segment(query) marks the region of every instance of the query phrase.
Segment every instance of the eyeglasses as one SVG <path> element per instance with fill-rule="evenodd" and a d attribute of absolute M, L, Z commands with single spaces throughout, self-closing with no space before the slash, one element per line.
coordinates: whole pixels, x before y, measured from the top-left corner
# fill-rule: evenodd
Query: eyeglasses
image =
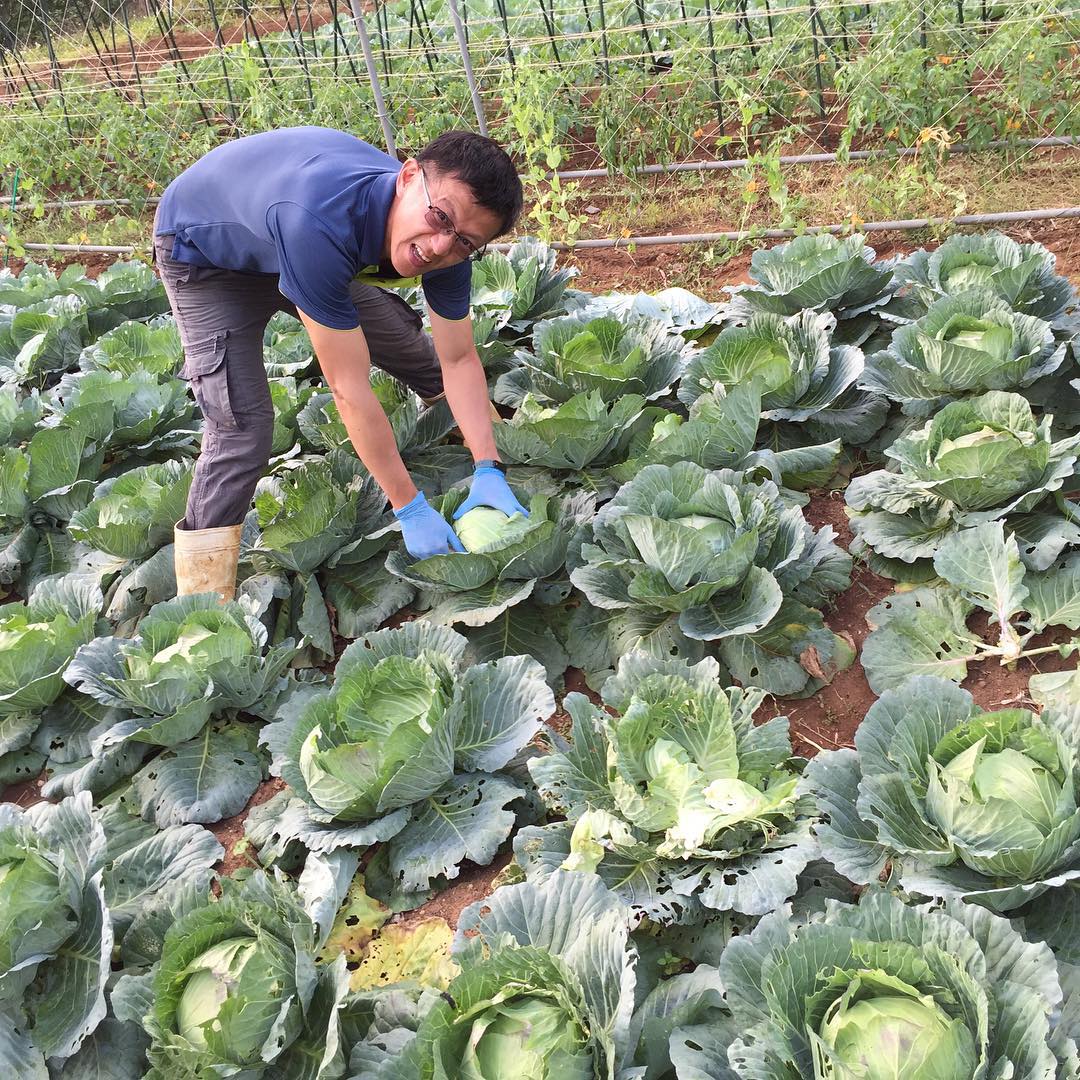
<path fill-rule="evenodd" d="M 425 217 L 427 224 L 432 228 L 446 235 L 453 235 L 457 244 L 464 250 L 467 256 L 475 261 L 483 257 L 487 249 L 487 243 L 479 248 L 470 240 L 457 231 L 453 221 L 443 210 L 432 204 L 423 168 L 419 168 L 424 195 L 428 205 Z"/>

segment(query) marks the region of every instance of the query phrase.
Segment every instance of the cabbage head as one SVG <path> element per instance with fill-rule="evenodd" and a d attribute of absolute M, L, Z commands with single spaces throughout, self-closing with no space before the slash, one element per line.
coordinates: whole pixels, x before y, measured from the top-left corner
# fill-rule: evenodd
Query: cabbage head
<path fill-rule="evenodd" d="M 101 591 L 94 583 L 77 575 L 45 579 L 34 589 L 27 604 L 14 602 L 0 606 L 0 715 L 34 711 L 52 704 L 64 690 L 63 672 L 78 650 L 94 637 L 97 616 L 103 602 Z"/>
<path fill-rule="evenodd" d="M 866 245 L 862 234 L 839 238 L 826 234 L 800 236 L 787 243 L 755 251 L 751 259 L 750 284 L 728 288 L 734 297 L 731 315 L 742 322 L 755 311 L 790 316 L 806 310 L 835 312 L 839 319 L 847 319 L 885 305 L 896 288 L 891 266 L 874 264 L 876 253 Z"/>
<path fill-rule="evenodd" d="M 578 271 L 572 267 L 556 268 L 557 253 L 545 243 L 532 237 L 524 237 L 514 242 L 506 253 L 491 251 L 472 265 L 471 300 L 474 316 L 492 316 L 515 337 L 524 334 L 535 322 L 562 314 L 565 309 L 564 294 L 568 284 Z"/>
<path fill-rule="evenodd" d="M 643 412 L 645 401 L 640 395 L 626 394 L 610 404 L 605 403 L 598 390 L 576 395 L 559 405 L 545 406 L 527 393 L 512 419 L 494 426 L 496 444 L 504 460 L 547 469 L 572 470 L 575 474 L 589 467 L 606 464 L 619 455 L 628 440 L 634 423 Z"/>
<path fill-rule="evenodd" d="M 523 534 L 527 529 L 528 518 L 519 513 L 508 515 L 494 508 L 480 506 L 469 511 L 455 523 L 455 529 L 465 549 L 472 553 L 494 550 L 511 540 Z"/>
<path fill-rule="evenodd" d="M 255 535 L 245 546 L 245 554 L 259 570 L 285 569 L 300 574 L 310 574 L 347 549 L 356 560 L 377 554 L 387 541 L 367 538 L 385 524 L 385 496 L 352 455 L 332 451 L 325 459 L 311 459 L 296 467 L 261 480 L 256 490 L 253 515 L 249 515 L 249 536 Z"/>
<path fill-rule="evenodd" d="M 267 730 L 267 741 L 275 750 L 273 770 L 289 784 L 279 806 L 249 820 L 249 832 L 267 862 L 295 841 L 317 852 L 387 842 L 380 850 L 398 895 L 405 894 L 413 907 L 438 875 L 455 878 L 465 857 L 482 866 L 491 861 L 515 824 L 515 813 L 505 807 L 525 795 L 520 783 L 505 769 L 528 744 L 554 710 L 554 698 L 539 664 L 527 656 L 505 656 L 492 662 L 471 665 L 466 657 L 467 640 L 452 630 L 419 620 L 372 633 L 348 646 L 338 661 L 332 688 L 309 689 L 282 703 L 277 720 Z"/>
<path fill-rule="evenodd" d="M 577 394 L 597 391 L 609 405 L 625 394 L 637 394 L 651 401 L 667 393 L 683 371 L 685 342 L 658 321 L 640 318 L 627 322 L 608 316 L 570 315 L 541 322 L 534 331 L 532 352 L 521 349 L 515 354 L 518 366 L 499 378 L 494 397 L 504 404 L 518 406 L 529 391 L 540 401 L 565 402 Z"/>
<path fill-rule="evenodd" d="M 144 1075 L 140 1038 L 109 1042 L 110 1029 L 117 1023 L 109 1013 L 105 984 L 113 991 L 111 964 L 127 946 L 134 921 L 145 918 L 151 923 L 163 916 L 163 900 L 185 889 L 190 897 L 209 891 L 212 865 L 224 852 L 209 832 L 192 824 L 159 832 L 153 825 L 132 817 L 121 802 L 96 812 L 89 791 L 54 803 L 42 801 L 24 810 L 11 803 L 0 804 L 0 1049 L 10 1076 L 25 1080 L 63 1073 L 75 1075 L 108 1057 L 112 1076 Z"/>
<path fill-rule="evenodd" d="M 823 915 L 795 918 L 788 909 L 766 916 L 751 933 L 733 937 L 720 956 L 718 968 L 732 1022 L 675 1027 L 669 1044 L 677 1076 L 752 1078 L 756 1080 L 972 1080 L 985 1076 L 1068 1077 L 1078 1049 L 1061 1011 L 1066 976 L 1045 944 L 1027 942 L 1006 919 L 950 899 L 942 907 L 907 905 L 881 889 L 870 889 L 856 906 L 830 901 Z"/>
<path fill-rule="evenodd" d="M 360 1073 L 388 1080 L 593 1080 L 616 1075 L 617 1063 L 629 1056 L 630 1016 L 634 1001 L 636 953 L 630 940 L 627 909 L 594 876 L 556 871 L 545 882 L 508 885 L 462 911 L 452 951 L 462 972 L 433 1001 L 419 1023 L 383 1034 L 376 1023 L 353 1056 L 379 1069 Z"/>
<path fill-rule="evenodd" d="M 943 296 L 952 296 L 971 289 L 986 290 L 999 297 L 1014 311 L 1050 322 L 1057 320 L 1075 303 L 1075 293 L 1067 277 L 1055 273 L 1055 256 L 1038 242 L 1020 243 L 998 232 L 951 236 L 931 253 L 921 249 L 896 263 L 896 279 L 904 287 L 904 309 L 921 306 L 924 311 Z"/>
<path fill-rule="evenodd" d="M 806 771 L 806 785 L 818 795 L 832 822 L 817 829 L 825 854 L 841 872 L 856 882 L 871 882 L 890 860 L 906 892 L 923 897 L 956 897 L 1007 914 L 1022 909 L 1026 920 L 1044 922 L 1049 917 L 1063 924 L 1075 890 L 1069 883 L 1080 878 L 1080 764 L 1075 747 L 1075 716 L 1062 704 L 1051 702 L 1040 716 L 1022 708 L 983 713 L 965 690 L 937 677 L 918 676 L 897 689 L 886 691 L 868 712 L 855 737 L 855 750 L 830 751 L 815 758 Z M 873 797 L 877 809 L 873 815 L 860 815 L 855 808 Z M 1068 951 L 1080 955 L 1074 942 Z"/>
<path fill-rule="evenodd" d="M 184 381 L 172 375 L 142 370 L 131 373 L 99 369 L 64 375 L 52 392 L 52 407 L 58 418 L 67 417 L 72 424 L 94 434 L 100 440 L 114 450 L 128 453 L 169 450 L 194 444 L 199 426 L 194 417 L 194 406 Z"/>
<path fill-rule="evenodd" d="M 992 391 L 977 397 L 954 402 L 941 409 L 925 426 L 897 440 L 885 453 L 894 463 L 890 469 L 867 473 L 850 481 L 846 496 L 854 532 L 877 554 L 908 563 L 933 556 L 942 538 L 956 529 L 1032 512 L 1049 494 L 1058 491 L 1075 470 L 1080 435 L 1053 442 L 1050 416 L 1037 422 L 1027 401 L 1017 394 Z M 1051 561 L 1061 550 L 1060 544 L 1050 557 Z M 1032 568 L 1046 569 L 1047 563 Z"/>
<path fill-rule="evenodd" d="M 128 321 L 104 334 L 84 350 L 78 363 L 83 371 L 104 370 L 127 376 L 135 375 L 140 372 L 148 372 L 155 375 L 177 375 L 183 363 L 183 351 L 178 330 L 171 315 L 147 323 Z"/>
<path fill-rule="evenodd" d="M 130 640 L 100 636 L 82 647 L 64 674 L 64 680 L 105 705 L 127 709 L 134 717 L 118 725 L 109 742 L 131 739 L 171 747 L 194 737 L 211 716 L 228 708 L 257 709 L 260 702 L 279 689 L 282 674 L 296 650 L 291 638 L 267 649 L 268 632 L 261 622 L 236 601 L 221 605 L 216 593 L 181 597 L 155 605 L 139 625 L 138 635 Z"/>
<path fill-rule="evenodd" d="M 709 659 L 692 666 L 680 661 L 653 659 L 640 652 L 628 654 L 602 689 L 603 710 L 579 694 L 568 694 L 564 706 L 573 719 L 572 749 L 531 759 L 528 766 L 542 798 L 551 812 L 567 816 L 564 823 L 522 830 L 514 849 L 530 879 L 543 880 L 554 866 L 598 874 L 608 888 L 656 922 L 686 921 L 701 908 L 762 914 L 783 904 L 796 890 L 795 879 L 815 853 L 809 827 L 815 816 L 813 800 L 798 795 L 799 765 L 792 759 L 786 717 L 755 726 L 751 718 L 765 697 L 762 690 L 721 689 L 719 666 Z M 634 863 L 639 872 L 624 873 Z"/>
<path fill-rule="evenodd" d="M 87 506 L 73 515 L 68 529 L 74 538 L 118 559 L 134 561 L 145 559 L 164 545 L 172 542 L 174 523 L 184 516 L 194 468 L 190 461 L 176 460 L 157 464 L 137 467 L 103 481 L 95 488 L 93 499 Z"/>
<path fill-rule="evenodd" d="M 844 587 L 850 572 L 848 557 L 836 547 L 828 530 L 815 534 L 797 505 L 790 505 L 774 482 L 729 470 L 708 471 L 689 460 L 674 464 L 645 466 L 598 512 L 593 523 L 593 542 L 582 544 L 580 564 L 571 571 L 571 580 L 603 617 L 584 609 L 572 624 L 570 648 L 597 677 L 627 649 L 640 648 L 655 654 L 698 659 L 704 650 L 700 642 L 717 642 L 722 657 L 741 681 L 780 693 L 801 693 L 811 676 L 797 659 L 812 643 L 826 668 L 851 654 L 825 626 L 816 608 L 828 592 Z M 800 631 L 794 635 L 773 632 L 790 625 Z"/>
<path fill-rule="evenodd" d="M 1015 311 L 1006 300 L 985 289 L 970 289 L 936 300 L 920 319 L 895 329 L 888 349 L 869 355 L 858 385 L 897 401 L 907 415 L 926 416 L 951 399 L 965 397 L 991 390 L 1007 390 L 1025 387 L 1060 367 L 1066 356 L 1067 342 L 1058 342 L 1049 322 Z"/>
<path fill-rule="evenodd" d="M 830 312 L 806 311 L 786 317 L 771 313 L 754 313 L 745 326 L 730 326 L 721 331 L 713 343 L 693 356 L 679 385 L 679 399 L 689 406 L 707 392 L 728 393 L 736 387 L 754 381 L 761 391 L 761 414 L 767 420 L 806 424 L 815 438 L 843 437 L 847 443 L 865 443 L 884 422 L 887 403 L 878 397 L 854 388 L 864 369 L 863 352 L 855 346 L 831 343 L 837 317 Z"/>
<path fill-rule="evenodd" d="M 317 978 L 313 957 L 315 930 L 293 891 L 259 873 L 239 886 L 229 882 L 220 901 L 191 909 L 168 927 L 152 983 L 152 1003 L 143 1023 L 152 1040 L 147 1054 L 152 1067 L 148 1077 L 240 1075 L 255 1078 L 279 1065 L 282 1075 L 298 1075 L 289 1071 L 290 1049 L 311 1017 Z"/>
<path fill-rule="evenodd" d="M 431 794 L 452 776 L 452 731 L 448 710 L 453 694 L 453 669 L 442 655 L 424 652 L 416 656 L 388 656 L 369 665 L 362 664 L 340 675 L 333 691 L 310 705 L 293 734 L 291 745 L 305 792 L 319 817 L 348 821 L 369 820 Z"/>
<path fill-rule="evenodd" d="M 467 552 L 438 555 L 418 560 L 411 559 L 403 549 L 392 551 L 385 561 L 387 570 L 424 592 L 432 606 L 431 621 L 447 624 L 462 622 L 470 626 L 485 626 L 511 607 L 525 601 L 534 591 L 537 581 L 564 573 L 568 550 L 578 540 L 593 517 L 595 499 L 591 494 L 579 492 L 559 499 L 543 494 L 533 495 L 528 504 L 529 516 L 509 518 L 489 508 L 477 508 L 453 523 Z M 448 522 L 467 496 L 465 488 L 455 488 L 442 497 L 439 508 Z"/>

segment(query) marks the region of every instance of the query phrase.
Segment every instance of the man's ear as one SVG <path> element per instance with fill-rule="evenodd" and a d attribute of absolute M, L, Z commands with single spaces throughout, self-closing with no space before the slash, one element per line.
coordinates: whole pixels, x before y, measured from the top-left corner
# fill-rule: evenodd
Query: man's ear
<path fill-rule="evenodd" d="M 410 157 L 403 164 L 397 176 L 395 190 L 396 195 L 401 196 L 404 192 L 405 187 L 415 178 L 419 170 L 419 164 L 415 157 Z"/>

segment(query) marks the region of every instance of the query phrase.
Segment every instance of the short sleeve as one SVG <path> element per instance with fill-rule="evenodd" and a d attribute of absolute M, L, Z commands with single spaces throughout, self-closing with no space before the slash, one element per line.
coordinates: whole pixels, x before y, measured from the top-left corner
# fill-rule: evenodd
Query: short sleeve
<path fill-rule="evenodd" d="M 467 260 L 452 266 L 423 275 L 421 281 L 425 299 L 431 310 L 441 317 L 450 320 L 460 320 L 469 316 L 471 293 L 471 262 Z"/>
<path fill-rule="evenodd" d="M 349 284 L 356 271 L 352 261 L 320 218 L 296 203 L 278 201 L 267 210 L 266 224 L 275 241 L 279 256 L 279 291 L 302 311 L 324 327 L 343 330 L 356 329 L 360 324 L 358 314 L 349 294 Z"/>

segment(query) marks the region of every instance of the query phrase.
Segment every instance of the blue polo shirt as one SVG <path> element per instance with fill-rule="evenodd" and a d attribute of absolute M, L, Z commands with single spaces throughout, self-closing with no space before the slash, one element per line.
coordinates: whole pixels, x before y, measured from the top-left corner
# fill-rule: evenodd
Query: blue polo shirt
<path fill-rule="evenodd" d="M 279 291 L 318 323 L 334 329 L 353 329 L 360 325 L 348 284 L 356 277 L 377 271 L 382 258 L 386 226 L 400 164 L 382 151 L 343 131 L 316 127 L 296 127 L 258 134 L 222 143 L 182 173 L 165 189 L 157 212 L 155 234 L 174 236 L 172 258 L 190 264 L 279 276 Z M 447 319 L 460 320 L 469 314 L 471 263 L 465 262 L 420 276 L 426 302 L 435 313 Z"/>

